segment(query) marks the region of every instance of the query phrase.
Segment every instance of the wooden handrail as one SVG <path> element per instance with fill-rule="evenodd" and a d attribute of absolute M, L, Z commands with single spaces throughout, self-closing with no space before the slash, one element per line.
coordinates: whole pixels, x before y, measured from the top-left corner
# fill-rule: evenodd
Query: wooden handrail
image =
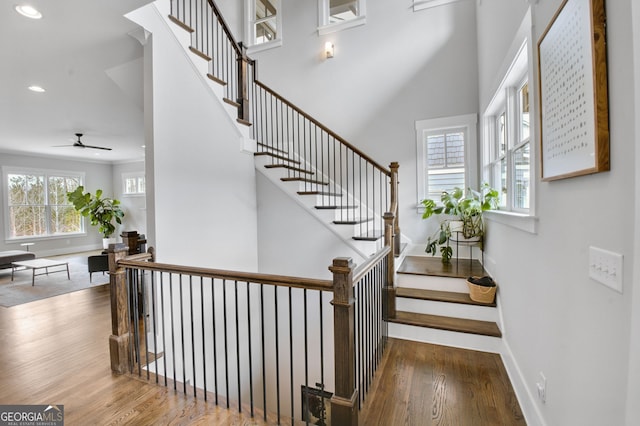
<path fill-rule="evenodd" d="M 245 56 L 239 43 L 235 39 L 229 28 L 229 27 L 224 18 L 222 14 L 213 0 L 208 0 L 208 2 L 215 14 L 230 42 L 237 54 L 241 57 L 245 57 Z"/>
<path fill-rule="evenodd" d="M 324 125 L 278 93 L 255 78 L 254 83 L 278 99 L 286 104 L 294 110 L 317 126 L 328 134 L 353 151 L 387 176 L 391 176 L 391 171 L 380 165 L 374 160 L 331 130 Z"/>
<path fill-rule="evenodd" d="M 385 257 L 388 255 L 391 250 L 391 247 L 386 245 L 374 255 L 368 259 L 366 263 L 363 264 L 356 267 L 353 273 L 353 283 L 357 283 L 364 276 L 376 265 Z"/>
<path fill-rule="evenodd" d="M 333 284 L 331 280 L 326 280 L 298 277 L 269 274 L 262 274 L 196 267 L 178 265 L 162 263 L 133 260 L 129 258 L 118 261 L 118 267 L 132 268 L 186 275 L 194 275 L 203 277 L 246 282 L 266 284 L 276 286 L 299 288 L 323 291 L 333 291 Z"/>

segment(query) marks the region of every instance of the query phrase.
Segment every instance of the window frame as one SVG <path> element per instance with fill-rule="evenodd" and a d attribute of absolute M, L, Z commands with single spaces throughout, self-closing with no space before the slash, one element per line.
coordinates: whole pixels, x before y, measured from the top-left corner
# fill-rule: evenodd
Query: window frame
<path fill-rule="evenodd" d="M 344 30 L 350 28 L 366 24 L 366 0 L 356 0 L 357 6 L 359 13 L 355 18 L 346 21 L 334 23 L 329 23 L 330 13 L 330 0 L 318 0 L 318 34 L 323 35 Z"/>
<path fill-rule="evenodd" d="M 516 50 L 493 97 L 483 114 L 482 125 L 482 179 L 488 182 L 494 187 L 497 183 L 495 170 L 498 152 L 497 122 L 496 118 L 504 110 L 507 121 L 507 151 L 505 157 L 507 165 L 507 188 L 506 205 L 497 210 L 485 212 L 486 217 L 490 220 L 532 233 L 537 233 L 537 222 L 535 205 L 536 148 L 534 144 L 535 137 L 533 121 L 535 117 L 535 107 L 534 100 L 531 94 L 535 91 L 532 69 L 530 37 L 524 37 L 524 40 Z M 515 180 L 516 176 L 515 169 L 514 152 L 529 143 L 529 209 L 514 207 Z M 528 84 L 529 96 L 529 135 L 526 141 L 521 140 L 519 134 L 519 91 L 525 82 Z M 498 185 L 497 190 L 502 190 Z"/>
<path fill-rule="evenodd" d="M 465 156 L 464 165 L 466 186 L 474 188 L 478 186 L 477 177 L 477 171 L 475 163 L 472 159 L 477 158 L 477 114 L 467 114 L 456 116 L 432 119 L 420 120 L 415 122 L 416 138 L 416 146 L 417 154 L 416 158 L 417 176 L 416 206 L 419 214 L 423 213 L 424 207 L 421 203 L 422 199 L 429 198 L 428 192 L 426 155 L 425 148 L 425 138 L 427 134 L 439 131 L 443 131 L 455 129 L 465 129 L 466 138 L 465 141 Z"/>
<path fill-rule="evenodd" d="M 422 10 L 440 6 L 458 2 L 464 0 L 413 0 L 413 10 L 414 12 Z"/>
<path fill-rule="evenodd" d="M 276 36 L 274 39 L 267 42 L 257 44 L 255 26 L 257 23 L 258 19 L 256 19 L 256 0 L 245 0 L 245 38 L 247 41 L 247 54 L 251 54 L 265 50 L 282 46 L 283 42 L 282 21 L 282 15 L 281 0 L 269 0 L 274 4 L 276 11 L 275 17 L 276 25 Z"/>
<path fill-rule="evenodd" d="M 136 196 L 144 196 L 146 193 L 146 180 L 144 172 L 126 172 L 121 174 L 122 180 L 122 195 L 127 197 Z M 136 178 L 136 192 L 127 192 L 127 180 L 132 178 Z M 145 190 L 140 191 L 140 179 L 142 179 L 145 181 L 144 184 Z"/>
<path fill-rule="evenodd" d="M 5 242 L 28 241 L 35 241 L 73 237 L 86 235 L 86 227 L 85 218 L 81 216 L 80 224 L 81 230 L 77 232 L 57 233 L 51 233 L 51 215 L 52 206 L 72 206 L 72 204 L 51 204 L 49 198 L 49 179 L 53 177 L 75 178 L 79 179 L 80 185 L 84 185 L 85 179 L 85 172 L 76 172 L 46 169 L 39 169 L 23 167 L 9 167 L 3 166 L 2 171 L 3 193 L 5 237 Z M 23 175 L 42 176 L 44 184 L 44 198 L 45 224 L 46 234 L 40 235 L 18 236 L 11 236 L 10 217 L 9 182 L 8 175 Z"/>

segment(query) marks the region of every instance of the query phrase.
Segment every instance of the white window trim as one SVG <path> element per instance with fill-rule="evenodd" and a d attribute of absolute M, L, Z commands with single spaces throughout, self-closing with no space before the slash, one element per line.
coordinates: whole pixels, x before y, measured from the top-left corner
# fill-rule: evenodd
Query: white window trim
<path fill-rule="evenodd" d="M 431 8 L 458 2 L 464 0 L 413 0 L 413 10 L 414 12 Z"/>
<path fill-rule="evenodd" d="M 245 0 L 245 40 L 247 40 L 247 54 L 250 55 L 255 53 L 282 46 L 283 42 L 282 19 L 282 15 L 281 0 L 273 0 L 276 8 L 276 37 L 275 39 L 265 43 L 255 44 L 255 27 L 254 23 L 255 19 L 255 0 Z"/>
<path fill-rule="evenodd" d="M 127 192 L 126 184 L 126 180 L 130 178 L 136 178 L 136 179 L 145 177 L 145 172 L 125 172 L 127 173 L 122 173 L 121 177 L 122 185 L 122 197 L 126 197 L 145 196 L 146 192 Z"/>
<path fill-rule="evenodd" d="M 9 214 L 8 183 L 8 174 L 43 174 L 47 177 L 49 176 L 72 177 L 80 177 L 82 186 L 85 184 L 85 172 L 74 172 L 58 170 L 23 167 L 4 166 L 1 168 L 2 174 L 2 180 L 3 188 L 0 192 L 4 198 L 1 203 L 3 206 L 5 237 L 5 243 L 10 243 L 30 241 L 39 241 L 81 236 L 86 236 L 86 227 L 85 218 L 82 216 L 82 231 L 74 233 L 58 234 L 54 234 L 39 236 L 11 237 L 10 234 Z"/>
<path fill-rule="evenodd" d="M 353 19 L 347 21 L 336 23 L 328 23 L 329 13 L 329 0 L 318 0 L 318 35 L 323 35 L 333 33 L 366 24 L 366 0 L 357 0 L 358 4 L 358 10 L 360 11 L 360 15 Z"/>
<path fill-rule="evenodd" d="M 469 187 L 476 188 L 478 185 L 476 168 L 473 159 L 477 158 L 477 113 L 457 116 L 415 121 L 417 157 L 416 163 L 417 171 L 417 202 L 416 207 L 419 214 L 424 213 L 424 207 L 420 202 L 427 197 L 426 177 L 422 163 L 425 155 L 424 148 L 424 132 L 460 128 L 465 128 L 467 137 L 465 141 L 465 181 Z"/>
<path fill-rule="evenodd" d="M 484 180 L 488 180 L 487 171 L 487 158 L 492 158 L 488 151 L 489 145 L 483 141 L 493 139 L 495 130 L 486 123 L 491 122 L 490 118 L 499 110 L 498 105 L 505 103 L 506 87 L 519 85 L 527 75 L 530 94 L 536 93 L 537 87 L 533 74 L 533 66 L 534 62 L 532 42 L 531 9 L 528 9 L 509 51 L 514 53 L 507 56 L 501 68 L 502 72 L 497 74 L 503 76 L 498 85 L 494 96 L 483 113 L 482 150 L 482 174 Z M 536 214 L 536 178 L 538 174 L 537 150 L 535 144 L 537 137 L 534 123 L 537 116 L 537 107 L 534 101 L 534 96 L 530 97 L 530 133 L 529 137 L 531 158 L 530 173 L 530 190 L 529 209 L 528 213 L 502 210 L 484 212 L 487 220 L 506 225 L 529 233 L 536 234 L 538 221 Z M 525 63 L 519 62 L 517 58 L 526 59 Z"/>

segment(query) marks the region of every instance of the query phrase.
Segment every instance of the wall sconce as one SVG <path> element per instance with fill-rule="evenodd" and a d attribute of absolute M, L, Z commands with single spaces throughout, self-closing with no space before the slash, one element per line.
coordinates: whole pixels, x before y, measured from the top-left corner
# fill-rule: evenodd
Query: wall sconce
<path fill-rule="evenodd" d="M 326 58 L 333 58 L 334 56 L 334 46 L 332 42 L 326 42 L 325 45 L 325 50 Z"/>

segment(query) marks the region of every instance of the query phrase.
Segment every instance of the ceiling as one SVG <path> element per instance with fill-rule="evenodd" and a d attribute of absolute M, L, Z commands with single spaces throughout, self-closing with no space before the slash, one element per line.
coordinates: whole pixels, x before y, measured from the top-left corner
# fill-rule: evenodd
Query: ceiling
<path fill-rule="evenodd" d="M 0 153 L 35 154 L 92 161 L 115 162 L 142 160 L 144 156 L 142 46 L 136 39 L 128 34 L 138 29 L 137 25 L 124 18 L 124 14 L 150 2 L 150 0 L 31 0 L 28 4 L 38 9 L 44 17 L 37 20 L 26 18 L 16 12 L 14 6 L 23 1 L 0 1 Z M 69 146 L 76 140 L 75 133 L 83 133 L 83 144 L 110 147 L 112 151 L 84 149 Z M 42 86 L 47 91 L 38 94 L 27 89 L 32 85 Z"/>

